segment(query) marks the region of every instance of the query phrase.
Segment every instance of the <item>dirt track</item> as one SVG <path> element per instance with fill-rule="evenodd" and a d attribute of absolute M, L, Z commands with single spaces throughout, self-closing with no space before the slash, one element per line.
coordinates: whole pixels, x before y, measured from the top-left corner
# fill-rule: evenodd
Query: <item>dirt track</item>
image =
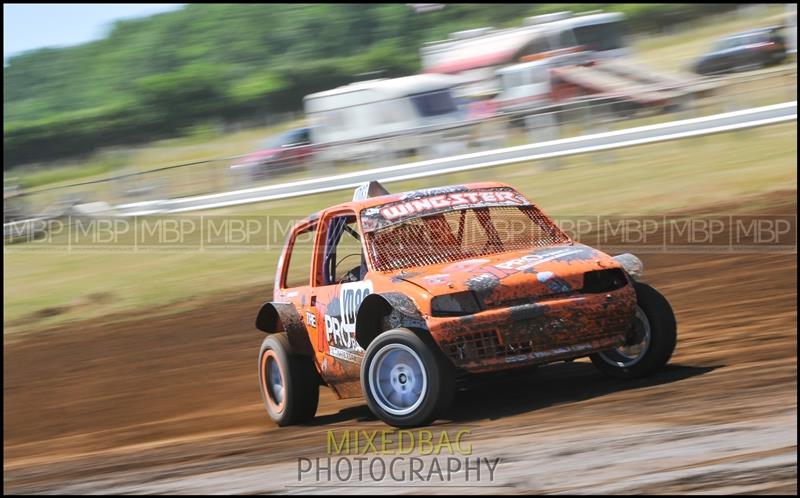
<path fill-rule="evenodd" d="M 625 493 L 638 492 L 797 492 L 797 361 L 796 254 L 645 254 L 646 279 L 666 295 L 676 311 L 679 327 L 678 347 L 669 368 L 651 378 L 630 383 L 605 379 L 586 361 L 543 367 L 533 375 L 511 382 L 479 386 L 459 392 L 449 420 L 437 423 L 434 431 L 469 428 L 475 456 L 502 458 L 493 482 L 474 483 L 465 488 L 444 488 L 451 492 Z M 278 429 L 270 422 L 261 405 L 256 384 L 256 353 L 262 337 L 252 326 L 254 313 L 270 291 L 266 288 L 206 304 L 195 311 L 154 319 L 142 314 L 112 324 L 87 323 L 65 326 L 4 343 L 4 492 L 148 492 L 332 492 L 330 488 L 297 487 L 297 457 L 325 456 L 326 430 L 384 430 L 360 400 L 339 401 L 325 388 L 314 425 Z M 419 481 L 396 486 L 391 492 L 421 493 L 437 491 Z M 381 492 L 378 487 L 349 487 L 348 492 Z"/>

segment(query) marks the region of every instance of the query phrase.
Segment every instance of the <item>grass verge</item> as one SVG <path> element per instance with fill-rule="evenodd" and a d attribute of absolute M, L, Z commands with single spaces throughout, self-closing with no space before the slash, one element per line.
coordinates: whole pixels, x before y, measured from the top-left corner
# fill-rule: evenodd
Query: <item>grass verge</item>
<path fill-rule="evenodd" d="M 252 150 L 268 136 L 298 125 L 298 120 L 273 126 L 256 128 L 228 134 L 209 134 L 202 125 L 198 126 L 199 131 L 189 136 L 160 141 L 140 147 L 98 153 L 88 159 L 72 161 L 4 173 L 4 178 L 11 177 L 28 188 L 69 184 L 79 180 L 94 180 L 106 177 L 110 173 L 124 173 L 147 170 L 159 167 L 243 154 Z M 668 72 L 680 71 L 692 59 L 703 53 L 716 38 L 741 30 L 762 26 L 784 10 L 785 5 L 769 5 L 744 14 L 735 11 L 718 18 L 702 18 L 669 34 L 641 36 L 632 42 L 635 58 L 657 70 Z M 758 101 L 761 105 L 787 100 L 781 96 L 776 99 L 767 97 Z M 191 173 L 193 177 L 207 175 L 202 168 Z M 744 106 L 750 103 L 745 93 L 740 103 Z M 204 193 L 195 191 L 187 193 L 182 191 L 177 195 L 186 195 Z M 226 164 L 207 166 L 211 168 L 228 168 Z M 635 121 L 625 125 L 636 126 Z"/>
<path fill-rule="evenodd" d="M 560 159 L 556 169 L 547 168 L 548 163 L 533 162 L 387 184 L 389 190 L 395 192 L 417 188 L 493 179 L 514 185 L 552 216 L 635 214 L 657 214 L 729 201 L 777 190 L 797 190 L 797 128 L 795 122 L 729 133 L 640 146 L 598 154 L 589 154 Z M 4 247 L 4 333 L 35 330 L 67 320 L 82 319 L 173 303 L 169 310 L 183 310 L 198 298 L 249 288 L 262 290 L 268 300 L 279 247 L 258 250 L 221 252 L 189 250 L 167 252 L 110 252 L 83 253 L 27 251 L 24 244 Z M 339 191 L 309 196 L 215 210 L 203 214 L 240 216 L 272 214 L 300 218 L 318 210 L 350 199 L 351 191 Z"/>

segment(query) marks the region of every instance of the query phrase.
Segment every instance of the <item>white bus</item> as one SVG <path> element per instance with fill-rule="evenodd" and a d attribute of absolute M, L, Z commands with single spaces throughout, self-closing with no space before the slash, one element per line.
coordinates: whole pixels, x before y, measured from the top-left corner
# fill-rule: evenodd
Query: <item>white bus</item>
<path fill-rule="evenodd" d="M 442 147 L 454 140 L 460 140 L 463 130 L 435 134 L 436 130 L 448 129 L 461 124 L 465 115 L 458 107 L 450 90 L 460 82 L 458 78 L 445 75 L 415 75 L 391 79 L 381 79 L 359 82 L 304 97 L 304 108 L 311 130 L 311 138 L 322 160 L 344 160 L 386 151 L 388 145 L 392 154 L 406 152 L 413 153 L 437 143 Z"/>

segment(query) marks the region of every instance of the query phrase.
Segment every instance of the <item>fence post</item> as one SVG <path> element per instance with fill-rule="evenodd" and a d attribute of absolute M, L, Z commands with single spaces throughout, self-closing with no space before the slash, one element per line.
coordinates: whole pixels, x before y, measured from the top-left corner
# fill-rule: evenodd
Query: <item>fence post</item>
<path fill-rule="evenodd" d="M 392 137 L 388 137 L 383 139 L 379 139 L 380 156 L 382 165 L 387 166 L 391 166 L 393 163 L 395 154 L 393 148 Z"/>
<path fill-rule="evenodd" d="M 530 115 L 525 117 L 525 127 L 528 134 L 529 143 L 545 142 L 558 139 L 560 134 L 559 126 L 554 112 L 547 112 Z M 549 170 L 557 169 L 559 166 L 559 159 L 554 158 L 550 159 L 543 159 L 542 164 L 544 169 Z"/>
<path fill-rule="evenodd" d="M 613 118 L 613 104 L 609 102 L 607 103 L 600 103 L 589 108 L 591 133 L 594 134 L 610 131 L 610 123 Z M 596 164 L 607 164 L 615 161 L 617 155 L 612 151 L 599 151 L 592 154 L 592 161 Z"/>

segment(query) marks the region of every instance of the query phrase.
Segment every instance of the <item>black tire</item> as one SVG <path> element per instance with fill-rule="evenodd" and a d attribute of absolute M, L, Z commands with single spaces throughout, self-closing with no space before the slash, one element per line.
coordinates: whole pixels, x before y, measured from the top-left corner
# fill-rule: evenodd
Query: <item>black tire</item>
<path fill-rule="evenodd" d="M 305 422 L 314 418 L 317 409 L 319 398 L 319 377 L 312 359 L 304 356 L 293 353 L 286 332 L 276 333 L 265 338 L 261 345 L 258 364 L 259 372 L 259 388 L 264 405 L 272 420 L 280 426 L 285 426 Z M 266 384 L 271 375 L 269 371 L 273 360 L 280 372 L 283 388 L 282 396 L 276 399 L 276 393 Z"/>
<path fill-rule="evenodd" d="M 646 284 L 638 282 L 634 282 L 637 298 L 637 306 L 645 315 L 649 324 L 650 332 L 650 341 L 645 350 L 639 355 L 634 363 L 625 365 L 625 362 L 613 362 L 621 358 L 613 351 L 590 355 L 591 362 L 602 372 L 611 377 L 623 379 L 640 378 L 649 375 L 665 366 L 671 357 L 676 345 L 677 335 L 676 322 L 672 308 L 666 299 L 657 290 Z"/>
<path fill-rule="evenodd" d="M 379 418 L 388 424 L 400 428 L 407 428 L 426 425 L 445 413 L 452 401 L 455 393 L 455 370 L 452 364 L 442 353 L 431 338 L 423 338 L 406 328 L 397 328 L 385 332 L 376 337 L 368 346 L 365 352 L 361 368 L 361 383 L 364 396 L 371 411 Z M 374 375 L 370 375 L 371 369 L 376 360 L 392 348 L 413 351 L 425 372 L 425 386 L 419 395 L 420 400 L 417 406 L 407 413 L 393 413 L 385 408 L 386 400 L 378 401 L 380 388 L 374 385 Z"/>

